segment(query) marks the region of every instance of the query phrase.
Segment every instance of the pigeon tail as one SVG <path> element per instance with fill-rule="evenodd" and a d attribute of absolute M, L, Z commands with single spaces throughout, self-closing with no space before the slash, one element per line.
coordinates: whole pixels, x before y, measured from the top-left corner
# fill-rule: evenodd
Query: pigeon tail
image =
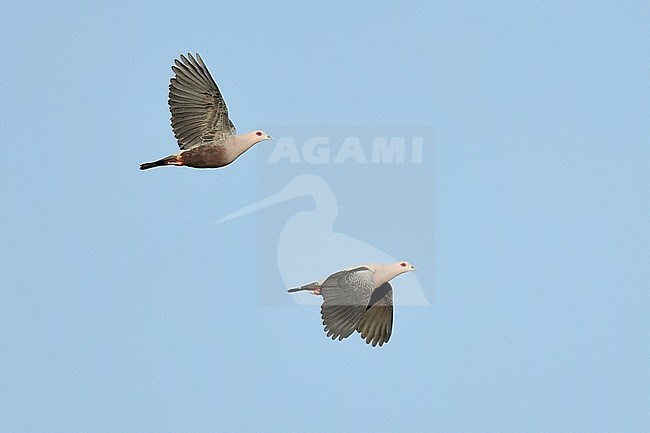
<path fill-rule="evenodd" d="M 142 163 L 140 166 L 140 170 L 145 170 L 156 167 L 160 166 L 171 165 L 178 165 L 177 157 L 174 155 L 169 156 L 156 161 Z"/>
<path fill-rule="evenodd" d="M 301 291 L 306 291 L 319 292 L 322 286 L 322 284 L 318 282 L 314 282 L 303 286 L 295 288 L 287 289 L 288 293 L 293 293 Z"/>

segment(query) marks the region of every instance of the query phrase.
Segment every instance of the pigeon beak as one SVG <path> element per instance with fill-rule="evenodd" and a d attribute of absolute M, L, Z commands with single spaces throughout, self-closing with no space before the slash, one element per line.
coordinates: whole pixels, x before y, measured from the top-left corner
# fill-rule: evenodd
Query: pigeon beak
<path fill-rule="evenodd" d="M 267 140 L 273 140 L 273 137 L 267 134 Z"/>
<path fill-rule="evenodd" d="M 417 268 L 415 266 L 411 265 L 411 267 L 413 271 L 417 271 Z"/>

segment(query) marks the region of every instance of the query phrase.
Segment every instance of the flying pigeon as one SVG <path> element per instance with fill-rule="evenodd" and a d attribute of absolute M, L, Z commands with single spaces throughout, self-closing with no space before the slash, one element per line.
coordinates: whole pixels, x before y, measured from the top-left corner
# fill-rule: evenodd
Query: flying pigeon
<path fill-rule="evenodd" d="M 414 266 L 405 261 L 392 264 L 371 264 L 350 268 L 334 273 L 321 282 L 314 282 L 300 287 L 289 289 L 288 292 L 309 291 L 313 294 L 322 296 L 321 316 L 326 334 L 333 339 L 341 340 L 348 337 L 356 330 L 368 344 L 381 346 L 389 340 L 392 332 L 393 312 L 393 292 L 389 281 L 403 273 L 416 270 Z"/>
<path fill-rule="evenodd" d="M 198 52 L 194 58 L 191 53 L 186 57 L 181 55 L 180 60 L 176 59 L 172 69 L 175 75 L 170 81 L 168 102 L 171 113 L 171 125 L 180 148 L 179 152 L 153 162 L 147 162 L 140 165 L 140 169 L 144 170 L 158 166 L 172 165 L 199 168 L 216 168 L 228 165 L 256 143 L 273 139 L 268 134 L 260 130 L 238 135 L 235 127 L 228 116 L 228 110 L 218 87 Z"/>

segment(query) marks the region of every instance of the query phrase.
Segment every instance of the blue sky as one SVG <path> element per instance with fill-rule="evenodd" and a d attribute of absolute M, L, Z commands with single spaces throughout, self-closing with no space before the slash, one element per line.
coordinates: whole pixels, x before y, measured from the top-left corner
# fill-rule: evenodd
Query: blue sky
<path fill-rule="evenodd" d="M 451 432 L 643 432 L 650 423 L 650 266 L 650 165 L 649 6 L 644 2 L 492 2 L 333 3 L 315 6 L 244 2 L 123 2 L 6 2 L 0 18 L 4 78 L 1 109 L 0 224 L 0 430 L 11 432 L 420 431 Z M 159 169 L 140 173 L 138 164 L 175 151 L 166 101 L 172 59 L 185 51 L 200 52 L 223 92 L 239 131 L 295 127 L 429 129 L 436 134 L 431 172 L 421 174 L 422 193 L 433 199 L 433 217 L 410 212 L 388 199 L 381 216 L 354 211 L 345 192 L 339 195 L 340 232 L 370 227 L 363 239 L 414 262 L 432 306 L 397 308 L 393 339 L 381 349 L 368 348 L 357 336 L 338 343 L 324 338 L 317 307 L 259 302 L 259 260 L 266 260 L 257 225 L 263 213 L 217 225 L 216 220 L 259 199 L 266 149 L 253 149 L 226 170 Z M 310 204 L 301 199 L 271 212 L 286 216 Z M 377 171 L 380 180 L 411 185 L 412 178 Z M 413 206 L 415 195 L 400 202 Z"/>

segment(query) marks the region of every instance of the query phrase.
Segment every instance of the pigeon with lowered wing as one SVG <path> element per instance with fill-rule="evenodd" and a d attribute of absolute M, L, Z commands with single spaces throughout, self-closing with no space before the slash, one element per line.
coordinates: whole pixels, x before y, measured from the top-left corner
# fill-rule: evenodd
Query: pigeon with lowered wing
<path fill-rule="evenodd" d="M 341 340 L 348 337 L 355 331 L 359 332 L 367 344 L 377 345 L 381 346 L 391 338 L 393 319 L 393 291 L 389 281 L 403 273 L 415 270 L 415 267 L 407 262 L 398 262 L 391 264 L 369 264 L 347 269 L 334 273 L 321 282 L 315 282 L 299 287 L 287 290 L 288 292 L 309 291 L 313 294 L 322 296 L 321 316 L 323 321 L 324 329 L 328 337 Z"/>

